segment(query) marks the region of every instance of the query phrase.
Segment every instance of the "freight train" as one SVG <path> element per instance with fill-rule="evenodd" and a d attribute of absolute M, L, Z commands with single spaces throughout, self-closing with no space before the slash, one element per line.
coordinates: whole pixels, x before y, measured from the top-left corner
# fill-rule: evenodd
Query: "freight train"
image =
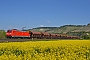
<path fill-rule="evenodd" d="M 70 36 L 58 34 L 55 34 L 43 32 L 39 32 L 27 31 L 23 31 L 15 29 L 11 29 L 13 30 L 7 30 L 6 35 L 7 38 L 22 38 L 23 40 L 23 38 L 36 39 L 79 39 L 79 37 L 77 36 Z"/>

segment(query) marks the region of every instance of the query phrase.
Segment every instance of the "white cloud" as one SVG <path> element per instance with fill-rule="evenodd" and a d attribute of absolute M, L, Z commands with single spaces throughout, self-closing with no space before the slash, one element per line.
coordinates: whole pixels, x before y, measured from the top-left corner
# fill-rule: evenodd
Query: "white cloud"
<path fill-rule="evenodd" d="M 44 27 L 44 25 L 40 25 L 40 27 Z"/>

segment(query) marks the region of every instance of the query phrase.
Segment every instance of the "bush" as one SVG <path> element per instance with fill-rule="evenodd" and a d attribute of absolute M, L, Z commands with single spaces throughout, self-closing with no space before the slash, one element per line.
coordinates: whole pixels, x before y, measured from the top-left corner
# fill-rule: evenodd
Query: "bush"
<path fill-rule="evenodd" d="M 5 34 L 6 36 L 6 32 L 4 30 L 0 30 L 0 39 L 5 39 L 6 38 Z"/>

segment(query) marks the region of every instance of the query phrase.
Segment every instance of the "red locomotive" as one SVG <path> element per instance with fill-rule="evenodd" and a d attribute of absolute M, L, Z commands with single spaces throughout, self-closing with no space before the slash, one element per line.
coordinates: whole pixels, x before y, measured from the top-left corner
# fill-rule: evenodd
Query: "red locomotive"
<path fill-rule="evenodd" d="M 29 38 L 30 36 L 29 32 L 22 31 L 16 30 L 18 29 L 14 29 L 10 30 L 7 30 L 6 35 L 7 38 Z"/>
<path fill-rule="evenodd" d="M 43 39 L 78 39 L 80 37 L 74 36 L 69 36 L 57 34 L 53 34 L 44 32 L 36 32 L 26 31 L 22 31 L 15 29 L 11 29 L 13 30 L 7 30 L 6 35 L 7 38 L 30 38 Z"/>

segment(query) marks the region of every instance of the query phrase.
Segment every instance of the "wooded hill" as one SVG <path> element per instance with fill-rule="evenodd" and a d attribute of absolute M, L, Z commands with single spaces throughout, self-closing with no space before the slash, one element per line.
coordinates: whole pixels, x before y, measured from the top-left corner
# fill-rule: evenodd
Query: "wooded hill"
<path fill-rule="evenodd" d="M 31 29 L 33 31 L 48 32 L 51 33 L 62 33 L 75 32 L 90 32 L 90 23 L 86 25 L 66 25 L 58 27 L 39 27 Z"/>

